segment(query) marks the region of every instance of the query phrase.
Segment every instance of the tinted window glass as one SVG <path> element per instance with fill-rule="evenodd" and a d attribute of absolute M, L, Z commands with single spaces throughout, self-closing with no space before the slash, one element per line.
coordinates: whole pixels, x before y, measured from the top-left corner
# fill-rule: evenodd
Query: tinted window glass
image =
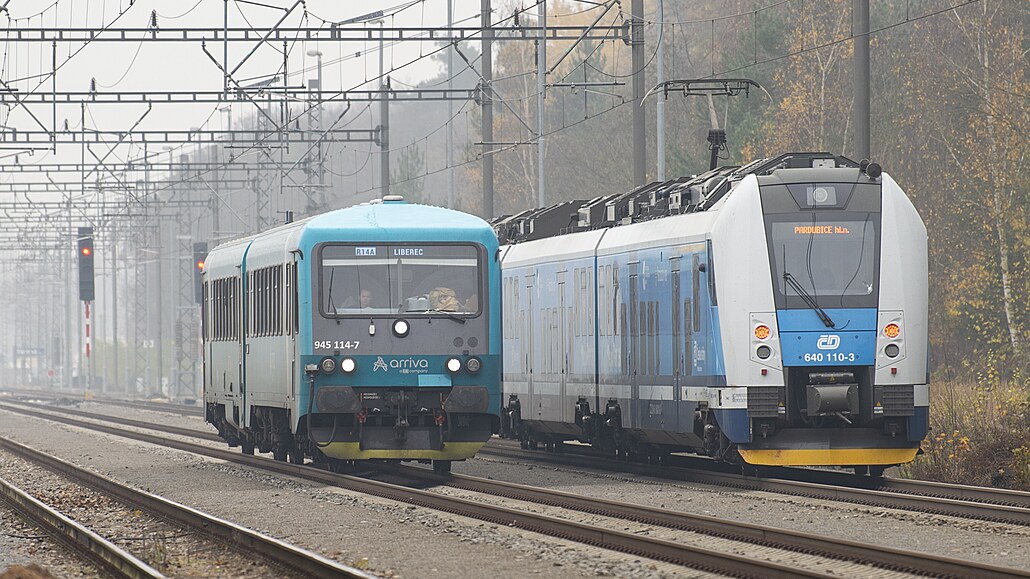
<path fill-rule="evenodd" d="M 839 212 L 814 212 L 806 215 L 781 215 L 769 223 L 768 231 L 773 265 L 773 280 L 778 307 L 798 308 L 806 307 L 795 290 L 786 282 L 785 273 L 789 275 L 823 307 L 875 307 L 877 302 L 878 232 L 879 220 L 876 214 L 846 215 Z"/>
<path fill-rule="evenodd" d="M 480 311 L 480 253 L 474 245 L 389 244 L 385 245 L 330 245 L 323 247 L 321 254 L 321 309 L 324 315 L 362 316 L 403 314 L 407 316 L 432 315 L 444 312 L 453 315 L 477 315 Z"/>

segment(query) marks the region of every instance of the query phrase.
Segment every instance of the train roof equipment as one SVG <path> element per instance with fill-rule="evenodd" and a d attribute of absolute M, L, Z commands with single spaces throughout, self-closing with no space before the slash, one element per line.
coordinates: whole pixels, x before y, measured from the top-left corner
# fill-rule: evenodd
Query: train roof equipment
<path fill-rule="evenodd" d="M 879 166 L 864 161 L 860 164 L 846 157 L 826 152 L 795 152 L 757 160 L 742 166 L 724 166 L 689 177 L 683 177 L 663 182 L 652 182 L 627 192 L 600 196 L 587 200 L 566 201 L 543 208 L 530 209 L 513 215 L 499 217 L 491 222 L 502 245 L 529 241 L 581 231 L 610 228 L 669 216 L 703 212 L 709 210 L 732 190 L 747 175 L 769 176 L 782 169 L 809 169 L 805 177 L 815 176 L 825 169 L 854 168 L 867 173 L 872 180 L 878 177 Z"/>

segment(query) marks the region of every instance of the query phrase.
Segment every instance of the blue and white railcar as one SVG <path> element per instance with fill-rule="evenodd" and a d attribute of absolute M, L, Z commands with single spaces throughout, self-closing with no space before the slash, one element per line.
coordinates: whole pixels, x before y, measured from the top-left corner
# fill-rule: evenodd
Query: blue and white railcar
<path fill-rule="evenodd" d="M 214 248 L 204 263 L 204 395 L 208 419 L 228 442 L 247 453 L 271 451 L 277 460 L 349 461 L 375 459 L 432 461 L 438 470 L 449 470 L 450 461 L 470 458 L 499 427 L 501 351 L 498 244 L 490 225 L 473 216 L 445 209 L 404 203 L 398 196 L 383 201 L 330 212 Z"/>
<path fill-rule="evenodd" d="M 905 193 L 874 164 L 867 169 L 839 156 L 807 153 L 792 154 L 663 184 L 654 184 L 628 194 L 581 204 L 578 231 L 545 237 L 541 227 L 524 227 L 502 254 L 507 314 L 519 321 L 505 325 L 506 425 L 528 444 L 576 439 L 626 452 L 652 454 L 687 448 L 758 465 L 840 465 L 875 470 L 912 460 L 928 427 L 927 338 L 927 264 L 925 227 Z M 600 206 L 603 217 L 590 222 L 591 208 Z M 546 211 L 520 219 L 546 221 Z"/>

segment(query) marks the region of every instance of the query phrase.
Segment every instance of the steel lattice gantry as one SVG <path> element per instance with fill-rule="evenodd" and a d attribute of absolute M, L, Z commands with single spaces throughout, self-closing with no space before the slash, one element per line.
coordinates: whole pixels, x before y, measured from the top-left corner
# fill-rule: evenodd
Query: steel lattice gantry
<path fill-rule="evenodd" d="M 236 42 L 266 42 L 275 43 L 304 41 L 309 42 L 391 42 L 407 41 L 456 43 L 481 40 L 484 33 L 484 27 L 374 27 L 333 25 L 328 27 L 292 27 L 258 28 L 228 27 L 188 28 L 115 27 L 99 28 L 15 28 L 0 29 L 0 42 L 72 43 L 99 42 L 188 42 L 211 43 Z M 630 37 L 629 23 L 618 25 L 572 26 L 546 26 L 491 27 L 486 29 L 492 34 L 492 41 L 535 41 L 546 35 L 547 41 L 574 41 L 584 39 L 598 40 Z"/>

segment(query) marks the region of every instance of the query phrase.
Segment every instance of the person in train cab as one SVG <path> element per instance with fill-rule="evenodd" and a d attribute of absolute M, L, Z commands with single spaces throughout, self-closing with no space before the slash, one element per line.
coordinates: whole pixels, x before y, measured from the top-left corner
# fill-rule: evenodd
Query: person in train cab
<path fill-rule="evenodd" d="M 372 307 L 372 294 L 371 290 L 367 289 L 361 289 L 359 296 L 359 307 L 363 309 Z"/>
<path fill-rule="evenodd" d="M 477 294 L 473 293 L 465 302 L 464 306 L 464 310 L 470 312 L 477 312 L 479 307 Z"/>
<path fill-rule="evenodd" d="M 429 294 L 431 309 L 442 311 L 459 311 L 461 306 L 453 289 L 445 287 L 436 287 Z"/>

